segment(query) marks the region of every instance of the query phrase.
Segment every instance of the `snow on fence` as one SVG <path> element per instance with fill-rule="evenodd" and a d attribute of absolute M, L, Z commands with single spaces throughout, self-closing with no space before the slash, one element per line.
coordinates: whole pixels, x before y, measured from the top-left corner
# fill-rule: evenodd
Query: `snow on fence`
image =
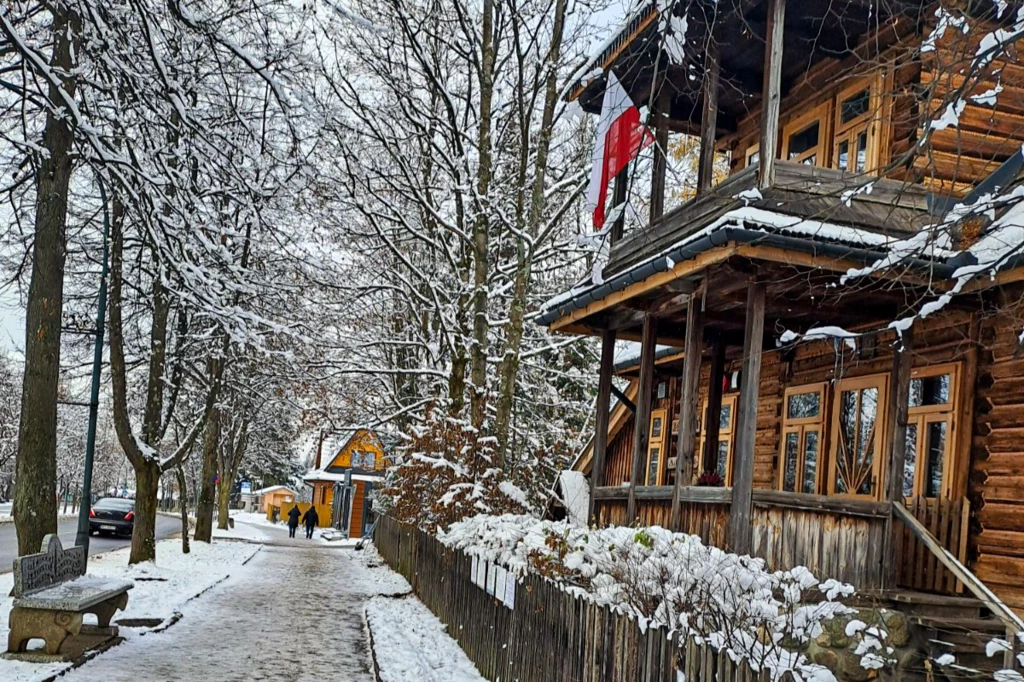
<path fill-rule="evenodd" d="M 758 673 L 745 663 L 736 664 L 725 654 L 689 640 L 681 651 L 677 634 L 669 635 L 665 628 L 643 627 L 637 621 L 575 595 L 542 578 L 526 575 L 517 585 L 514 609 L 510 609 L 473 582 L 471 557 L 448 548 L 430 535 L 385 516 L 380 519 L 374 533 L 374 542 L 385 561 L 408 580 L 419 599 L 447 625 L 449 632 L 487 679 L 525 682 L 643 680 L 647 682 L 768 682 L 771 674 L 766 670 Z"/>

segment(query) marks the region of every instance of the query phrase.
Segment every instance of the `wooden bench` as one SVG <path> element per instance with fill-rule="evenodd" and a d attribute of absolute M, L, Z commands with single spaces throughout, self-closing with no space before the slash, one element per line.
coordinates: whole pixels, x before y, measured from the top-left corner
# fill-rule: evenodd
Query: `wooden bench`
<path fill-rule="evenodd" d="M 132 582 L 85 575 L 86 559 L 84 548 L 79 546 L 64 550 L 58 536 L 51 534 L 44 537 L 41 553 L 20 557 L 14 560 L 13 606 L 9 620 L 8 654 L 24 653 L 30 640 L 36 638 L 44 640 L 46 654 L 70 659 L 116 636 L 118 628 L 109 626 L 111 619 L 118 609 L 125 609 L 128 599 L 128 592 L 133 586 Z M 83 625 L 83 614 L 94 614 L 98 621 L 97 626 Z"/>

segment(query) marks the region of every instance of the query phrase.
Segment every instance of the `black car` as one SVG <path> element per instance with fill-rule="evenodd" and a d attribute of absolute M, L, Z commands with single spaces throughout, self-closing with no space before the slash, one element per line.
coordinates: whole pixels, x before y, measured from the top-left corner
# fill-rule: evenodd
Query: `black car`
<path fill-rule="evenodd" d="M 102 498 L 93 505 L 90 511 L 90 533 L 131 535 L 134 527 L 134 500 L 117 498 Z"/>

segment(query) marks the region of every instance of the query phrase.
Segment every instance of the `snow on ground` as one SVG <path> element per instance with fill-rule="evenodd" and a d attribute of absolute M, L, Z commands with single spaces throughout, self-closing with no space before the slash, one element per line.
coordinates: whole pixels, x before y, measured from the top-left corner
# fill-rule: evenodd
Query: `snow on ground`
<path fill-rule="evenodd" d="M 129 592 L 128 609 L 115 615 L 114 620 L 130 618 L 151 618 L 165 621 L 173 616 L 183 604 L 223 580 L 261 549 L 258 545 L 238 543 L 192 543 L 190 555 L 182 555 L 180 540 L 171 539 L 157 542 L 157 562 L 127 566 L 129 548 L 90 557 L 88 575 L 132 580 L 136 586 Z M 68 667 L 66 663 L 38 664 L 0 660 L 0 680 L 7 682 L 27 682 L 46 678 Z M 13 573 L 0 574 L 0 614 L 0 642 L 6 642 L 12 598 L 8 596 L 13 586 Z M 145 630 L 132 630 L 121 628 L 122 635 L 136 637 Z"/>
<path fill-rule="evenodd" d="M 268 520 L 264 514 L 249 512 L 234 512 L 230 515 L 235 521 L 235 528 L 224 530 L 214 527 L 214 537 L 219 538 L 254 541 L 264 543 L 289 542 L 287 525 L 281 522 L 277 523 Z M 358 543 L 358 539 L 343 539 L 341 533 L 328 528 L 317 528 L 311 541 L 306 539 L 304 527 L 300 525 L 296 532 L 295 541 L 340 547 L 353 547 Z"/>
<path fill-rule="evenodd" d="M 446 632 L 446 627 L 415 597 L 410 596 L 402 598 L 379 597 L 370 600 L 366 608 L 366 616 L 372 635 L 375 657 L 382 682 L 482 682 L 484 679 L 456 642 Z"/>

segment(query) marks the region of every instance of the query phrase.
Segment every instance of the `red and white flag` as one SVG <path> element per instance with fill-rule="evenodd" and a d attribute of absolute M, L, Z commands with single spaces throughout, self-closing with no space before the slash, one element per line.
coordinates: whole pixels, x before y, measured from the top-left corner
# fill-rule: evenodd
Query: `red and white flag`
<path fill-rule="evenodd" d="M 605 226 L 607 189 L 613 178 L 621 172 L 654 138 L 650 131 L 640 120 L 640 111 L 623 88 L 613 72 L 609 72 L 602 105 L 601 117 L 597 129 L 597 137 L 592 159 L 592 169 L 587 198 L 587 209 L 593 211 L 593 223 L 598 232 Z"/>

